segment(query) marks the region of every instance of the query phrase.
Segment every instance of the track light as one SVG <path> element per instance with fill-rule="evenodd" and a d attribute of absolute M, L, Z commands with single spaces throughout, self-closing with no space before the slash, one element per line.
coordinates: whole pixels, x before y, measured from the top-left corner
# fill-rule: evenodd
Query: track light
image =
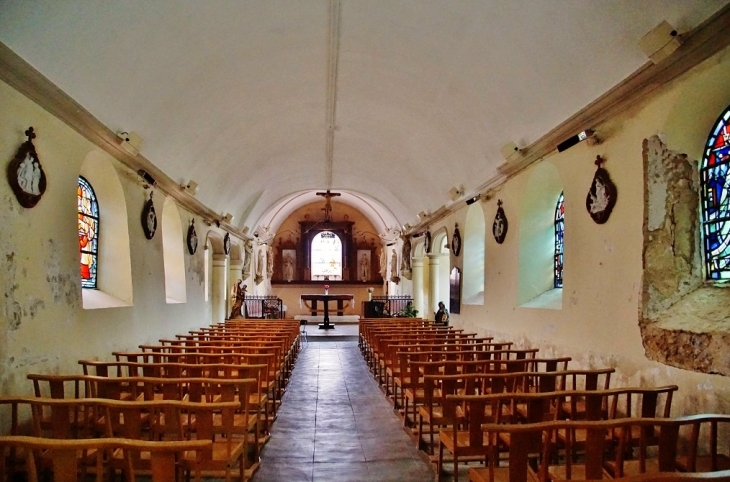
<path fill-rule="evenodd" d="M 126 150 L 126 151 L 135 156 L 139 153 L 140 147 L 141 149 L 142 140 L 140 136 L 134 132 L 130 131 L 121 131 L 116 134 L 119 139 L 121 139 L 120 146 Z"/>
<path fill-rule="evenodd" d="M 232 214 L 228 213 L 227 213 L 223 216 L 222 220 L 223 222 L 230 223 L 233 219 L 234 216 Z"/>
<path fill-rule="evenodd" d="M 558 144 L 557 148 L 558 152 L 562 152 L 584 140 L 591 139 L 591 145 L 598 144 L 597 139 L 595 136 L 595 132 L 591 129 L 587 129 L 573 136 Z"/>

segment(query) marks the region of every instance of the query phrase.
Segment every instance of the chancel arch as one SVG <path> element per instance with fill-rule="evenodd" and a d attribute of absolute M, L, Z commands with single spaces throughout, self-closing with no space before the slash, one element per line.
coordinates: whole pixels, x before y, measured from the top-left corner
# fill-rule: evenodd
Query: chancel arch
<path fill-rule="evenodd" d="M 519 222 L 519 243 L 518 288 L 517 304 L 522 307 L 535 308 L 562 309 L 562 289 L 555 287 L 554 269 L 555 241 L 555 208 L 563 189 L 562 183 L 556 167 L 548 161 L 543 161 L 535 166 L 530 175 L 524 190 Z"/>
<path fill-rule="evenodd" d="M 165 278 L 166 303 L 183 303 L 187 302 L 185 267 L 185 248 L 183 244 L 183 230 L 179 210 L 172 198 L 167 197 L 163 204 L 161 224 Z"/>
<path fill-rule="evenodd" d="M 470 305 L 484 305 L 485 277 L 485 263 L 486 225 L 484 211 L 480 203 L 473 203 L 467 209 L 466 219 L 464 229 L 463 254 L 463 273 L 462 303 Z"/>
<path fill-rule="evenodd" d="M 131 306 L 133 303 L 132 273 L 127 208 L 123 189 L 116 171 L 107 155 L 98 151 L 92 151 L 84 159 L 79 174 L 92 185 L 99 204 L 99 217 L 104 230 L 98 233 L 98 267 L 96 289 L 82 289 L 83 308 L 88 309 Z"/>

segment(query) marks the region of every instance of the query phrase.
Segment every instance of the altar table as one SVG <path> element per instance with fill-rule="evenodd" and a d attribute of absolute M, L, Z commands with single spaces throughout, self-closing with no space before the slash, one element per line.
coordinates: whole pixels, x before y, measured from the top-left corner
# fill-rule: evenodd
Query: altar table
<path fill-rule="evenodd" d="M 350 306 L 343 305 L 345 301 L 352 303 L 354 300 L 354 295 L 350 294 L 302 294 L 301 299 L 307 308 L 311 310 L 313 316 L 322 311 L 324 316 L 323 322 L 325 323 L 319 324 L 319 329 L 329 330 L 335 328 L 335 325 L 330 323 L 329 316 L 329 301 L 337 301 L 337 311 L 338 315 L 342 315 L 344 309 Z M 323 304 L 323 309 L 318 308 L 317 304 L 321 301 Z"/>

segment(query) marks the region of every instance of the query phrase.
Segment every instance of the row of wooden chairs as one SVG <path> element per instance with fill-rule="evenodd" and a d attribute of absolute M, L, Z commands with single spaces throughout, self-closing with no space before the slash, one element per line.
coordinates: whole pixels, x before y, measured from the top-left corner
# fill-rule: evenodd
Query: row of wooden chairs
<path fill-rule="evenodd" d="M 59 440 L 99 436 L 108 439 L 124 438 L 153 444 L 160 441 L 171 443 L 205 440 L 212 442 L 198 453 L 186 450 L 173 454 L 175 477 L 184 472 L 189 480 L 191 474 L 225 475 L 226 480 L 250 478 L 258 467 L 260 446 L 268 440 L 268 430 L 296 359 L 300 344 L 298 322 L 291 320 L 244 321 L 240 320 L 197 330 L 174 340 L 162 340 L 160 345 L 142 345 L 139 352 L 116 352 L 114 362 L 81 360 L 84 375 L 54 375 L 30 374 L 36 399 L 0 399 L 0 409 L 8 408 L 11 413 L 10 436 L 17 437 L 27 434 Z M 92 463 L 86 452 L 78 451 L 77 467 L 96 469 L 97 479 L 119 471 L 129 480 L 129 474 L 139 470 L 154 471 L 150 463 L 153 452 L 128 450 L 129 454 L 142 453 L 142 463 L 122 451 L 106 451 L 104 456 Z M 19 461 L 30 479 L 37 466 L 49 471 L 53 465 L 42 449 L 34 453 L 31 465 L 26 453 L 17 456 L 20 445 L 3 450 L 0 463 L 12 473 Z M 21 415 L 23 405 L 31 412 Z"/>
<path fill-rule="evenodd" d="M 395 408 L 401 407 L 405 426 L 413 426 L 417 443 L 433 455 L 437 433 L 439 454 L 434 461 L 440 476 L 446 450 L 454 462 L 454 479 L 458 480 L 458 461 L 466 459 L 486 460 L 487 455 L 497 455 L 512 448 L 510 443 L 489 447 L 489 435 L 483 429 L 485 424 L 526 425 L 547 421 L 590 421 L 613 420 L 624 417 L 669 419 L 673 393 L 677 390 L 676 386 L 652 388 L 610 388 L 612 369 L 568 370 L 569 358 L 539 358 L 537 350 L 518 350 L 509 345 L 479 339 L 473 334 L 435 328 L 422 321 L 386 320 L 370 320 L 361 325 L 359 344 L 363 355 L 387 396 L 392 396 Z M 571 441 L 571 456 L 585 453 L 590 444 L 583 431 L 569 434 L 574 438 L 560 437 L 556 439 L 563 452 L 567 443 Z M 659 444 L 658 438 L 647 437 L 644 443 Z"/>

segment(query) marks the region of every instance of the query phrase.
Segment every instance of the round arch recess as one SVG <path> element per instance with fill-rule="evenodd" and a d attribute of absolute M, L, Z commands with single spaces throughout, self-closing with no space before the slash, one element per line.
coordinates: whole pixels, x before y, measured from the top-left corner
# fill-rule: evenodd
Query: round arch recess
<path fill-rule="evenodd" d="M 517 301 L 519 306 L 552 309 L 562 309 L 562 289 L 554 289 L 553 269 L 555 244 L 554 235 L 554 216 L 556 203 L 563 188 L 557 168 L 548 161 L 543 161 L 535 166 L 531 173 L 524 192 L 519 222 L 519 254 L 518 277 L 518 294 Z M 569 222 L 570 212 L 566 216 L 566 227 Z"/>
<path fill-rule="evenodd" d="M 163 204 L 161 229 L 165 278 L 166 301 L 168 304 L 183 303 L 187 302 L 185 267 L 185 255 L 186 249 L 183 244 L 184 237 L 181 217 L 177 206 L 172 198 L 166 197 Z"/>
<path fill-rule="evenodd" d="M 98 151 L 91 151 L 86 156 L 81 166 L 79 174 L 88 180 L 92 186 L 99 202 L 100 232 L 98 250 L 98 267 L 97 289 L 82 289 L 83 309 L 91 309 L 133 306 L 133 293 L 130 242 L 126 201 L 121 183 L 110 157 L 105 153 Z M 75 194 L 77 185 L 73 187 Z"/>
<path fill-rule="evenodd" d="M 464 229 L 463 270 L 462 278 L 463 282 L 462 289 L 462 303 L 468 305 L 484 305 L 485 277 L 485 264 L 486 224 L 484 211 L 480 203 L 474 203 L 468 207 Z"/>

